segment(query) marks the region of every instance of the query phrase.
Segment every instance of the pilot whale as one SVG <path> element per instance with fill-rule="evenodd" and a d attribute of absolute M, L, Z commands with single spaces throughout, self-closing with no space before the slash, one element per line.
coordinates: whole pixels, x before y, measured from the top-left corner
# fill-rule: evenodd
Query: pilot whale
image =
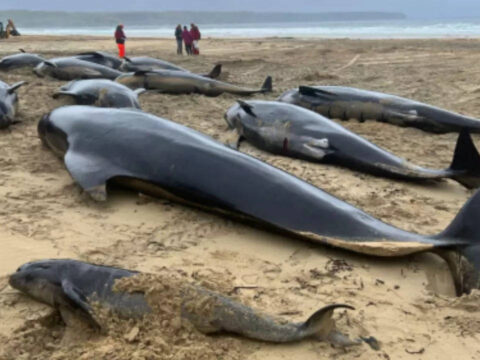
<path fill-rule="evenodd" d="M 235 129 L 239 135 L 239 140 L 243 139 L 264 150 L 277 154 L 330 164 L 335 164 L 380 176 L 410 180 L 424 180 L 446 178 L 452 178 L 467 187 L 472 188 L 480 186 L 480 156 L 467 130 L 462 130 L 459 136 L 452 163 L 448 169 L 441 170 L 427 169 L 412 164 L 377 146 L 360 136 L 346 129 L 342 126 L 312 111 L 286 103 L 271 101 L 239 101 L 225 113 L 225 118 L 230 128 Z"/>
<path fill-rule="evenodd" d="M 78 185 L 96 200 L 107 200 L 107 183 L 117 184 L 136 191 L 211 211 L 313 241 L 365 254 L 380 256 L 399 256 L 426 251 L 436 251 L 449 261 L 459 294 L 480 286 L 480 248 L 478 214 L 480 210 L 480 192 L 475 193 L 448 227 L 438 235 L 423 235 L 403 230 L 383 222 L 353 206 L 290 174 L 231 148 L 187 127 L 138 110 L 100 108 L 84 106 L 68 106 L 53 110 L 39 121 L 38 132 L 41 139 L 53 152 L 62 158 L 68 171 Z"/>
<path fill-rule="evenodd" d="M 92 305 L 93 301 L 123 317 L 130 318 L 140 317 L 153 311 L 142 292 L 129 293 L 115 290 L 114 285 L 120 279 L 136 276 L 138 272 L 113 267 L 97 265 L 69 259 L 52 259 L 31 262 L 23 265 L 9 277 L 9 285 L 35 299 L 58 309 L 62 314 L 67 311 L 81 316 L 95 325 L 100 326 L 95 319 L 95 312 Z M 332 316 L 336 309 L 354 309 L 350 305 L 334 304 L 328 305 L 315 312 L 307 321 L 299 323 L 280 321 L 216 292 L 190 284 L 179 284 L 181 317 L 189 321 L 200 331 L 207 334 L 222 332 L 234 333 L 249 338 L 268 342 L 281 343 L 298 341 L 311 337 L 328 341 L 335 345 L 344 346 L 357 345 L 360 341 L 352 341 L 346 336 L 337 331 Z"/>
<path fill-rule="evenodd" d="M 336 118 L 345 120 L 356 119 L 362 122 L 370 119 L 406 127 L 414 127 L 426 131 L 436 133 L 458 132 L 465 128 L 471 132 L 480 133 L 480 120 L 452 112 L 420 102 L 405 98 L 388 94 L 349 87 L 335 86 L 300 86 L 299 88 L 288 91 L 281 95 L 278 100 L 307 108 L 329 118 Z"/>

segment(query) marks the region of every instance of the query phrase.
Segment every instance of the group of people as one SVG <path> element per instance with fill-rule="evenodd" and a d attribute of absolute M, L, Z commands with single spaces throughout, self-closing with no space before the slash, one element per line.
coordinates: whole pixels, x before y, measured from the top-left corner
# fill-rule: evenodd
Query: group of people
<path fill-rule="evenodd" d="M 175 30 L 175 35 L 177 43 L 177 54 L 182 55 L 183 53 L 183 43 L 185 44 L 185 48 L 187 55 L 200 55 L 199 42 L 201 38 L 201 34 L 199 28 L 192 22 L 190 30 L 186 26 L 182 27 L 179 23 Z M 114 36 L 118 49 L 120 58 L 125 58 L 125 43 L 127 38 L 124 31 L 124 26 L 121 24 L 119 24 L 116 29 Z"/>
<path fill-rule="evenodd" d="M 20 36 L 20 34 L 17 30 L 12 20 L 10 19 L 8 19 L 6 27 L 4 29 L 4 25 L 3 22 L 0 22 L 0 38 L 7 38 L 7 39 L 11 36 Z"/>
<path fill-rule="evenodd" d="M 183 52 L 183 43 L 185 44 L 185 48 L 187 55 L 200 55 L 199 42 L 201 38 L 201 34 L 199 28 L 193 22 L 189 31 L 186 25 L 182 28 L 180 24 L 176 27 L 175 31 L 175 35 L 177 43 L 177 54 L 182 56 Z"/>

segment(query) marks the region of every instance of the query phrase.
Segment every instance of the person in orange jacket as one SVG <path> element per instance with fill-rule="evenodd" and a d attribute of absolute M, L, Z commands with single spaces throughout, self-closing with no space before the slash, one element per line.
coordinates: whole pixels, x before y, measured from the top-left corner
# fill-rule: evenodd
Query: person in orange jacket
<path fill-rule="evenodd" d="M 125 55 L 125 42 L 127 37 L 126 36 L 123 30 L 124 26 L 121 24 L 117 26 L 115 33 L 115 39 L 118 47 L 119 53 L 119 57 L 124 59 Z"/>

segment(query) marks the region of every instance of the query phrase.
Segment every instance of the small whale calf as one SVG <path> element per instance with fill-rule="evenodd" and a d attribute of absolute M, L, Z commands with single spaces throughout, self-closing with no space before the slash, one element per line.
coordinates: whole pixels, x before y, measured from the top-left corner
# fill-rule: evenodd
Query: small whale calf
<path fill-rule="evenodd" d="M 228 93 L 243 96 L 247 96 L 260 93 L 267 93 L 272 91 L 272 77 L 267 77 L 261 88 L 256 90 L 244 88 L 231 84 L 183 71 L 167 70 L 158 70 L 156 71 L 139 71 L 132 73 L 127 73 L 118 77 L 115 81 L 125 85 L 132 89 L 143 88 L 169 94 L 187 94 L 196 93 L 208 96 L 215 97 L 224 93 Z"/>
<path fill-rule="evenodd" d="M 72 57 L 66 57 L 64 58 L 59 58 L 47 60 L 37 65 L 34 69 L 35 74 L 40 77 L 50 76 L 59 80 L 66 80 L 68 81 L 82 79 L 92 79 L 103 78 L 113 80 L 123 74 L 119 71 L 106 66 Z"/>
<path fill-rule="evenodd" d="M 20 87 L 26 83 L 23 81 L 10 85 L 0 81 L 0 129 L 8 128 L 11 124 L 15 123 L 15 116 L 17 111 L 18 103 L 18 97 L 15 91 Z"/>
<path fill-rule="evenodd" d="M 288 91 L 281 95 L 278 100 L 307 108 L 329 118 L 336 118 L 345 120 L 354 119 L 361 121 L 372 119 L 381 122 L 385 122 L 400 126 L 413 127 L 426 131 L 436 133 L 458 132 L 465 128 L 471 132 L 480 133 L 480 120 L 462 115 L 423 103 L 397 96 L 355 88 L 338 86 L 300 86 L 299 88 Z"/>
<path fill-rule="evenodd" d="M 138 317 L 150 313 L 152 310 L 144 294 L 139 292 L 129 293 L 114 290 L 115 282 L 121 279 L 136 276 L 138 272 L 105 266 L 96 265 L 74 260 L 44 260 L 23 264 L 9 279 L 9 284 L 14 288 L 30 296 L 35 299 L 58 309 L 61 313 L 65 311 L 80 315 L 98 326 L 92 304 L 96 303 L 124 317 Z M 280 321 L 242 304 L 219 293 L 186 283 L 181 292 L 181 317 L 191 322 L 199 331 L 209 334 L 220 332 L 232 333 L 257 340 L 278 343 L 293 342 L 312 337 L 345 347 L 359 344 L 361 341 L 352 341 L 337 331 L 332 316 L 335 309 L 353 309 L 353 307 L 342 304 L 327 305 L 316 312 L 305 322 L 295 323 Z"/>
<path fill-rule="evenodd" d="M 261 149 L 277 154 L 318 162 L 336 164 L 376 175 L 409 180 L 424 180 L 444 178 L 451 178 L 470 188 L 480 187 L 480 156 L 467 130 L 463 130 L 459 135 L 452 164 L 448 169 L 442 170 L 427 169 L 412 164 L 375 145 L 338 124 L 312 111 L 291 104 L 271 101 L 240 101 L 226 112 L 225 118 L 230 127 L 236 129 L 241 139 L 245 139 Z"/>
<path fill-rule="evenodd" d="M 88 80 L 75 80 L 61 87 L 52 97 L 57 98 L 64 96 L 73 98 L 77 105 L 93 105 L 103 107 L 122 108 L 124 107 L 141 109 L 138 99 L 138 95 L 143 93 L 146 89 L 141 89 L 133 90 L 123 85 L 110 80 L 100 79 L 92 79 Z"/>

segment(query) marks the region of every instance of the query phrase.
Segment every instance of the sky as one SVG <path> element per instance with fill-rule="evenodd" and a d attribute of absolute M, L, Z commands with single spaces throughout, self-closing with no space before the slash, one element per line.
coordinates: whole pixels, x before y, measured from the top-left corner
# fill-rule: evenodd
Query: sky
<path fill-rule="evenodd" d="M 70 11 L 143 11 L 147 10 L 160 11 L 172 10 L 213 11 L 239 11 L 243 10 L 254 11 L 287 12 L 318 12 L 341 11 L 387 11 L 402 12 L 410 18 L 421 18 L 428 19 L 443 18 L 480 17 L 480 0 L 184 0 L 180 1 L 150 0 L 112 0 L 108 1 L 90 0 L 0 0 L 0 10 L 14 9 Z"/>

